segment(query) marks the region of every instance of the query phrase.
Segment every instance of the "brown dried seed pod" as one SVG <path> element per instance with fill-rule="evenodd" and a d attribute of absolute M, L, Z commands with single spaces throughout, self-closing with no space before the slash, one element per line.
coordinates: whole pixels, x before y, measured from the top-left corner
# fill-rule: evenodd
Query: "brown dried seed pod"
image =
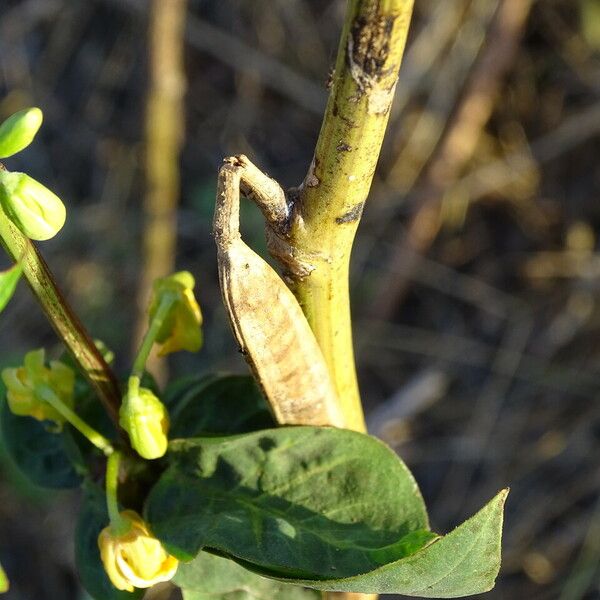
<path fill-rule="evenodd" d="M 320 349 L 312 331 L 296 299 L 277 273 L 242 241 L 239 231 L 239 209 L 240 181 L 249 162 L 243 157 L 226 161 L 219 174 L 214 230 L 218 253 L 218 264 L 221 290 L 232 328 L 241 350 L 261 386 L 278 422 L 282 424 L 299 424 L 344 426 L 343 416 L 338 408 L 336 394 Z M 261 177 L 249 183 L 246 171 L 243 181 L 244 188 L 260 186 Z M 266 197 L 260 190 L 255 190 L 254 197 Z"/>

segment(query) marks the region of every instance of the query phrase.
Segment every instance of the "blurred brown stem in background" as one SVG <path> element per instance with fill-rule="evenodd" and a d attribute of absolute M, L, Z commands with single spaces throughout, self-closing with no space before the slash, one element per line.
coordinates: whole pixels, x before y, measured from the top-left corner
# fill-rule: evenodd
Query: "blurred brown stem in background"
<path fill-rule="evenodd" d="M 443 204 L 444 194 L 461 175 L 461 171 L 473 155 L 482 131 L 490 117 L 499 91 L 501 81 L 514 61 L 533 0 L 501 0 L 494 18 L 484 47 L 476 62 L 461 99 L 444 133 L 437 150 L 422 178 L 417 209 L 408 226 L 406 236 L 401 238 L 390 259 L 389 271 L 396 273 L 402 272 L 402 276 L 387 279 L 376 294 L 372 307 L 372 314 L 385 321 L 391 317 L 406 291 L 411 274 L 419 263 L 419 257 L 427 251 L 435 239 L 440 227 L 440 215 Z"/>
<path fill-rule="evenodd" d="M 188 0 L 153 0 L 150 12 L 149 39 L 149 74 L 150 82 L 146 112 L 146 146 L 145 151 L 146 193 L 144 201 L 143 264 L 138 295 L 138 321 L 135 340 L 135 350 L 147 327 L 146 309 L 153 282 L 156 278 L 168 275 L 175 267 L 177 206 L 180 188 L 179 158 L 183 140 L 184 126 L 183 96 L 185 89 L 185 77 L 183 67 L 184 26 Z M 166 363 L 152 354 L 147 364 L 148 369 L 160 382 L 166 380 Z"/>

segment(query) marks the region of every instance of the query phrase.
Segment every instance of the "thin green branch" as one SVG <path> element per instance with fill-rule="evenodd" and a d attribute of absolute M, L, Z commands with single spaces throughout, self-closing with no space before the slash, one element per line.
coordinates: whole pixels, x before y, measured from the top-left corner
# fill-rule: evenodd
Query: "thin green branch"
<path fill-rule="evenodd" d="M 0 241 L 10 256 L 21 264 L 25 278 L 53 327 L 77 362 L 97 394 L 114 423 L 118 426 L 118 412 L 121 396 L 118 383 L 112 371 L 96 347 L 93 341 L 59 290 L 48 267 L 34 244 L 18 230 L 2 211 L 0 211 Z"/>
<path fill-rule="evenodd" d="M 51 406 L 60 414 L 89 441 L 107 456 L 109 456 L 113 453 L 114 449 L 110 441 L 92 427 L 67 406 L 62 401 L 52 389 L 46 385 L 39 385 L 35 390 L 37 395 Z"/>
<path fill-rule="evenodd" d="M 134 362 L 132 370 L 131 377 L 137 377 L 140 381 L 143 376 L 150 353 L 162 326 L 170 311 L 177 299 L 175 295 L 171 294 L 165 294 L 162 298 L 158 307 L 151 321 L 151 323 L 142 341 Z"/>

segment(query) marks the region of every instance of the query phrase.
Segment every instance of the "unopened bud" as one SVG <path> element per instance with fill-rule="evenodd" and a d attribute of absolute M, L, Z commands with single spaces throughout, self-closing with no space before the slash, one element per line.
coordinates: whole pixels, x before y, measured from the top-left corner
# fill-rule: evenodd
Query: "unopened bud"
<path fill-rule="evenodd" d="M 60 230 L 64 224 L 66 217 L 65 207 L 61 200 L 52 192 L 40 183 L 26 174 L 16 172 L 0 171 L 0 203 L 5 213 L 24 235 L 33 240 L 43 241 L 54 237 Z"/>
<path fill-rule="evenodd" d="M 167 411 L 163 403 L 148 388 L 141 388 L 129 393 L 125 396 L 120 409 L 120 425 L 128 434 L 132 446 L 141 457 L 150 460 L 162 457 L 166 453 L 168 442 L 167 434 L 169 427 L 169 419 Z"/>
<path fill-rule="evenodd" d="M 13 155 L 19 152 L 28 146 L 34 138 L 42 123 L 43 117 L 42 111 L 38 108 L 30 108 L 17 112 L 3 122 L 0 126 L 0 158 L 5 158 Z"/>

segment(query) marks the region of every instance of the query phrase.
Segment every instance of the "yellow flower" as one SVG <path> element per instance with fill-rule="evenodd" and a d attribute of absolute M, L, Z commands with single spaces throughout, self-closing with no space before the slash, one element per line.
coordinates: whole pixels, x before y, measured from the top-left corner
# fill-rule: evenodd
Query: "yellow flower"
<path fill-rule="evenodd" d="M 149 310 L 149 318 L 150 324 L 163 299 L 168 295 L 174 296 L 175 300 L 162 325 L 156 338 L 157 343 L 162 344 L 159 355 L 163 356 L 176 351 L 183 350 L 195 352 L 201 348 L 202 342 L 202 331 L 200 327 L 202 323 L 202 317 L 200 308 L 193 294 L 195 283 L 194 277 L 188 271 L 182 271 L 167 277 L 155 280 L 153 288 L 153 294 Z"/>
<path fill-rule="evenodd" d="M 174 575 L 178 566 L 178 561 L 164 550 L 159 540 L 152 535 L 147 525 L 137 513 L 131 510 L 126 510 L 120 513 L 131 525 L 126 533 L 119 535 L 115 535 L 110 526 L 102 530 L 98 538 L 98 544 L 103 564 L 106 572 L 113 585 L 118 589 L 133 592 L 134 588 L 149 588 L 157 583 L 170 580 Z"/>
<path fill-rule="evenodd" d="M 41 385 L 49 386 L 67 407 L 72 408 L 74 399 L 73 395 L 75 379 L 75 374 L 73 370 L 61 362 L 51 360 L 49 368 L 45 366 L 45 349 L 30 351 L 25 355 L 23 367 L 7 368 L 2 371 L 1 376 L 7 388 L 7 397 L 9 408 L 15 415 L 24 416 L 30 416 L 40 421 L 51 420 L 60 426 L 65 422 L 65 418 L 39 396 L 35 388 Z"/>
<path fill-rule="evenodd" d="M 132 447 L 136 450 L 141 457 L 150 460 L 162 457 L 167 449 L 168 441 L 169 417 L 165 406 L 148 388 L 137 388 L 125 396 L 119 412 L 121 427 L 128 433 Z"/>

